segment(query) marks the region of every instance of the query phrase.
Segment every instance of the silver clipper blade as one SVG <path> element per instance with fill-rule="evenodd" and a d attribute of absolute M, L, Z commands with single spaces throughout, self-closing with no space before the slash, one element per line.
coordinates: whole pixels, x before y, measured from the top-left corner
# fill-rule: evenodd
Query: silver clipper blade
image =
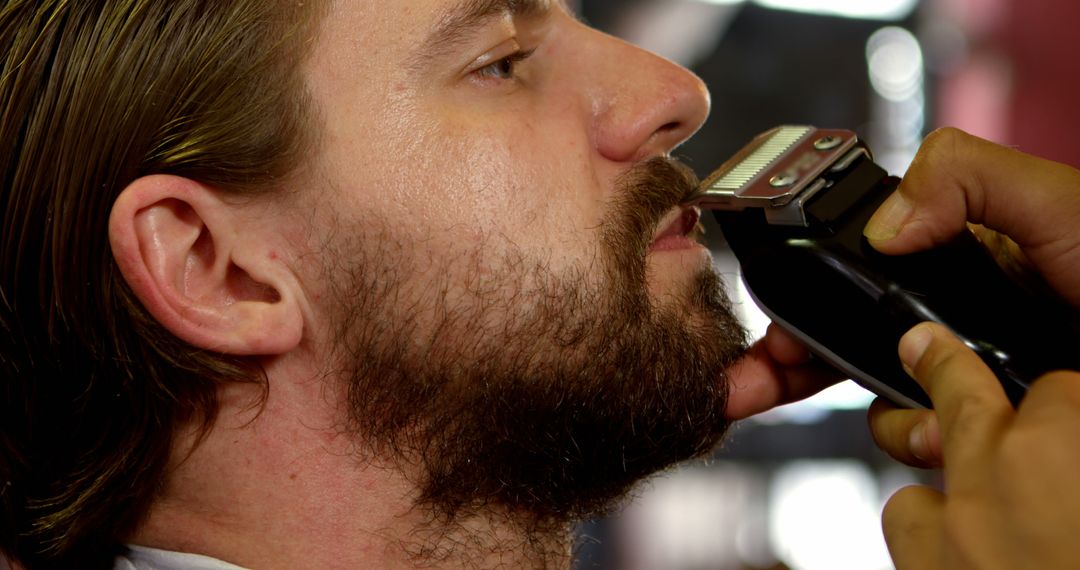
<path fill-rule="evenodd" d="M 869 154 L 852 131 L 791 125 L 777 127 L 756 137 L 704 181 L 696 192 L 683 203 L 713 210 L 743 210 L 747 208 L 763 208 L 768 222 L 774 225 L 808 226 L 804 205 L 818 192 L 828 187 L 829 183 L 823 176 L 826 172 L 844 170 L 861 155 Z"/>

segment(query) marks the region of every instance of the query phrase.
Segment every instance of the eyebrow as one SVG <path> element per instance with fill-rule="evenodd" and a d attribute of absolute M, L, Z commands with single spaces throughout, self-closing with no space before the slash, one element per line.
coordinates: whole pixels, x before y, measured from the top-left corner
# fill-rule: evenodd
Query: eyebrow
<path fill-rule="evenodd" d="M 481 27 L 493 18 L 506 15 L 514 17 L 537 17 L 549 13 L 552 2 L 561 4 L 562 0 L 462 0 L 445 10 L 437 20 L 433 29 L 410 58 L 413 68 L 420 67 L 430 61 L 443 55 L 464 42 Z"/>

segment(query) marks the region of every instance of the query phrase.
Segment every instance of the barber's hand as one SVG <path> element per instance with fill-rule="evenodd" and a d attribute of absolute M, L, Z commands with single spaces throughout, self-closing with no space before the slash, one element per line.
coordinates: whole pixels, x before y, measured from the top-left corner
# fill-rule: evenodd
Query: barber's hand
<path fill-rule="evenodd" d="M 968 135 L 955 129 L 943 129 L 933 133 L 926 139 L 898 189 L 882 206 L 869 222 L 864 233 L 874 247 L 887 254 L 911 253 L 945 243 L 960 233 L 968 223 L 980 224 L 1012 239 L 1034 267 L 1060 296 L 1075 306 L 1080 306 L 1080 183 L 1080 170 L 1042 159 Z"/>
<path fill-rule="evenodd" d="M 945 467 L 946 495 L 919 486 L 903 490 L 890 501 L 883 518 L 886 537 L 898 568 L 1072 568 L 1080 558 L 1080 493 L 1075 492 L 1075 475 L 1080 469 L 1080 372 L 1055 372 L 1037 380 L 1018 410 L 1013 410 L 995 377 L 974 354 L 938 325 L 919 325 L 901 341 L 900 354 L 907 367 L 931 397 L 935 410 L 899 410 L 880 400 L 870 411 L 871 428 L 880 447 L 911 466 Z M 909 253 L 949 241 L 969 223 L 979 223 L 1008 237 L 991 240 L 989 245 L 1010 248 L 1040 273 L 1051 289 L 1076 307 L 1080 302 L 1080 172 L 951 130 L 943 130 L 928 138 L 896 194 L 881 208 L 864 231 L 874 246 L 886 253 Z"/>
<path fill-rule="evenodd" d="M 742 419 L 778 406 L 805 398 L 845 378 L 832 368 L 818 361 L 812 360 L 808 349 L 791 335 L 773 323 L 768 328 L 765 336 L 752 346 L 747 355 L 729 370 L 728 380 L 730 389 L 725 415 L 732 420 Z"/>
<path fill-rule="evenodd" d="M 985 141 L 954 129 L 942 129 L 927 138 L 897 191 L 886 201 L 870 221 L 864 232 L 876 249 L 893 254 L 910 253 L 947 242 L 964 229 L 967 223 L 978 223 L 1007 237 L 990 241 L 990 245 L 1016 249 L 1056 293 L 1075 306 L 1080 306 L 1080 171 Z M 881 400 L 872 406 L 870 416 L 873 433 L 882 449 L 911 466 L 940 467 L 942 453 L 933 412 L 922 410 L 898 410 Z"/>
<path fill-rule="evenodd" d="M 937 419 L 925 427 L 940 444 L 941 459 L 944 463 L 945 493 L 919 486 L 904 488 L 890 499 L 882 516 L 885 537 L 898 570 L 977 570 L 1056 569 L 1075 568 L 1080 558 L 1080 488 L 1076 485 L 1080 468 L 1080 372 L 1053 372 L 1035 382 L 1018 409 L 1014 410 L 996 378 L 980 358 L 940 325 L 923 323 L 905 335 L 900 344 L 901 360 L 931 397 Z M 928 449 L 926 441 L 912 446 Z M 899 441 L 893 452 L 907 446 Z"/>

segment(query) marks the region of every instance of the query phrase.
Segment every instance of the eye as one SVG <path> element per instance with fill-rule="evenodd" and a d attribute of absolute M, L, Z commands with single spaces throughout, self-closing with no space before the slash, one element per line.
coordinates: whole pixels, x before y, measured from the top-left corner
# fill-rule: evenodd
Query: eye
<path fill-rule="evenodd" d="M 534 54 L 535 49 L 525 51 L 519 50 L 474 71 L 475 74 L 482 79 L 507 80 L 512 80 L 517 78 L 517 66 Z"/>

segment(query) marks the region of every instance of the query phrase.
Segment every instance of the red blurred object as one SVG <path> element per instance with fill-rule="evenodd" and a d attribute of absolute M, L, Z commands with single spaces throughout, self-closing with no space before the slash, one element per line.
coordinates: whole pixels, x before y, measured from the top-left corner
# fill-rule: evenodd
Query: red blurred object
<path fill-rule="evenodd" d="M 1077 102 L 1080 91 L 1080 50 L 1075 45 L 1075 39 L 1080 32 L 1080 3 L 1075 0 L 939 0 L 946 13 L 960 24 L 971 42 L 971 51 L 964 66 L 941 80 L 939 123 L 954 125 L 1033 154 L 1080 167 L 1080 107 Z"/>
<path fill-rule="evenodd" d="M 1013 70 L 1009 128 L 1016 143 L 1025 151 L 1080 167 L 1080 107 L 1077 103 L 1080 92 L 1080 48 L 1076 48 L 1076 38 L 1080 31 L 1080 4 L 1074 0 L 1040 0 L 1036 2 L 1011 0 L 1008 23 L 1000 32 Z"/>

